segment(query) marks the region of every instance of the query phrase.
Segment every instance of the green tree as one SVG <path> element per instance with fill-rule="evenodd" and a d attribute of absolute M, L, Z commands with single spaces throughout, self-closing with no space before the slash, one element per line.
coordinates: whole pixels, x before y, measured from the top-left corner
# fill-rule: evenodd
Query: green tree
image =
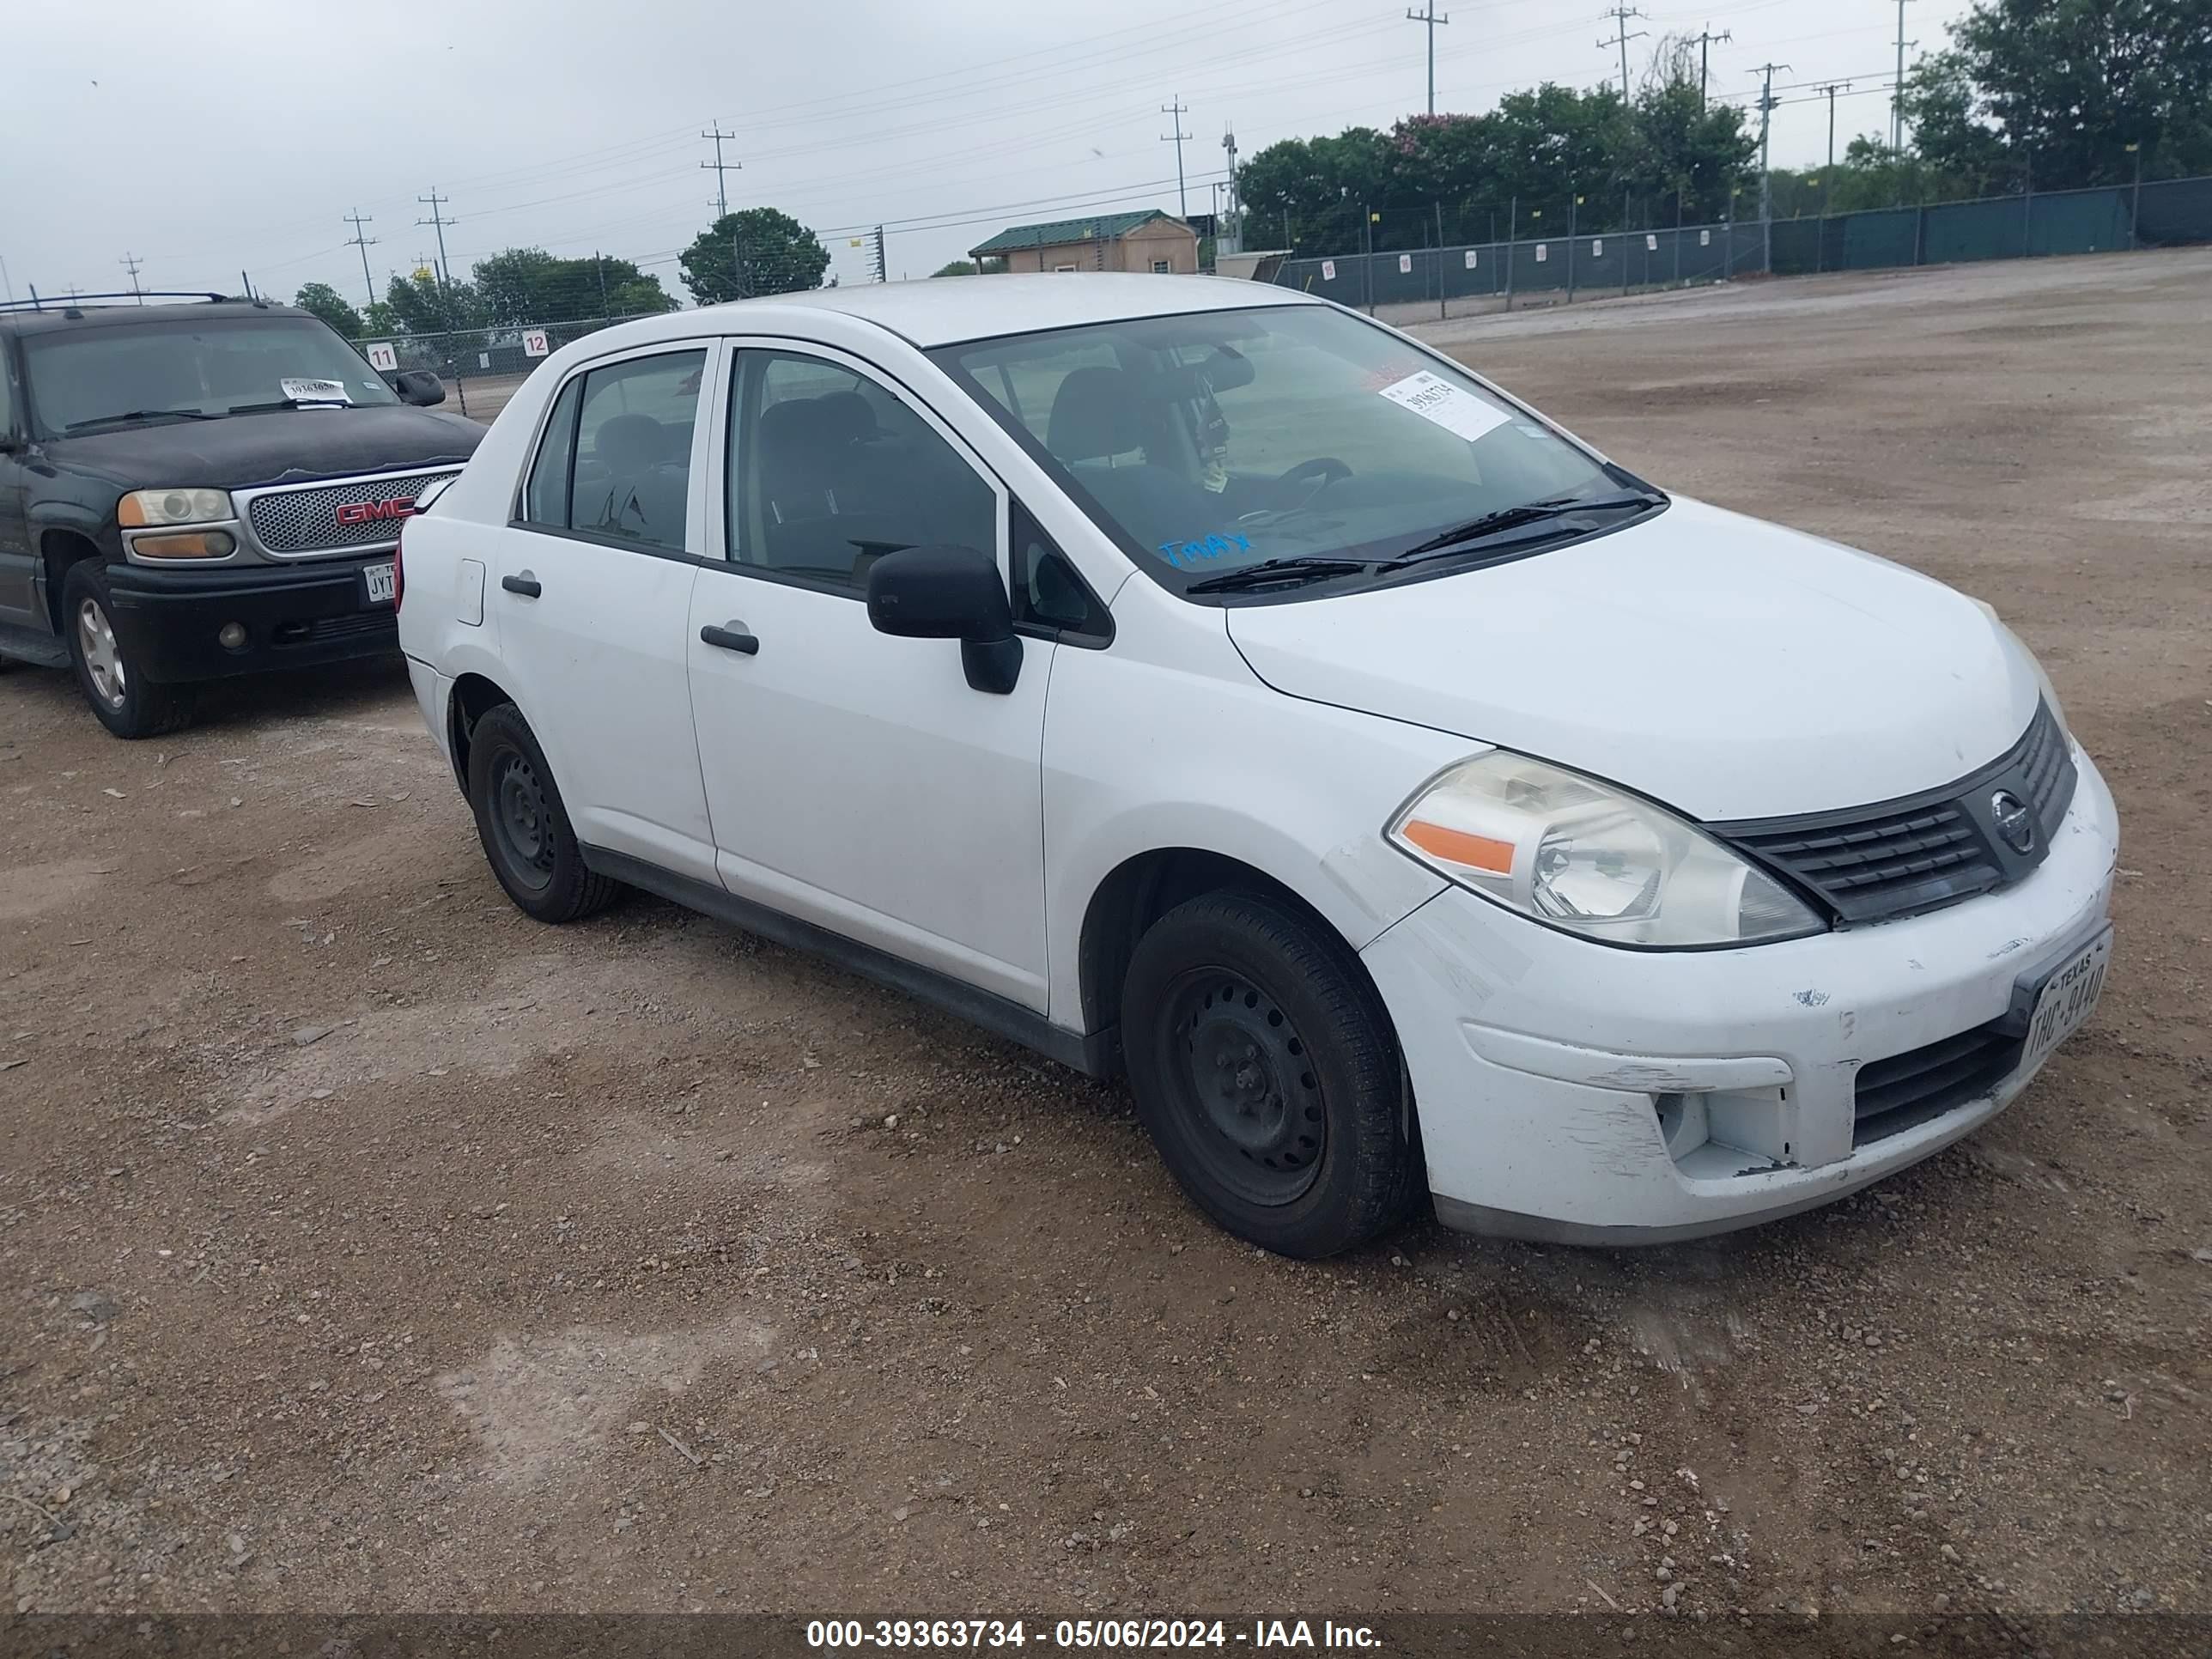
<path fill-rule="evenodd" d="M 975 261 L 965 259 L 953 259 L 930 274 L 934 277 L 969 275 L 977 274 L 979 267 Z"/>
<path fill-rule="evenodd" d="M 1942 172 L 1971 173 L 1987 165 L 1989 153 L 1977 129 L 1995 129 L 2007 151 L 2032 159 L 2036 185 L 2060 188 L 2122 182 L 2131 176 L 2136 159 L 2127 147 L 2138 144 L 2168 173 L 2212 167 L 2212 0 L 1980 0 L 1951 29 L 1954 54 L 1943 54 L 1941 68 L 1912 78 L 1905 106 L 1920 153 Z"/>
<path fill-rule="evenodd" d="M 820 286 L 830 257 L 811 229 L 778 210 L 761 206 L 724 215 L 696 238 L 678 258 L 683 282 L 701 305 L 763 295 L 808 290 Z"/>
<path fill-rule="evenodd" d="M 484 328 L 488 319 L 483 300 L 472 285 L 465 282 L 441 284 L 434 276 L 392 276 L 385 298 L 400 331 L 411 336 Z"/>
<path fill-rule="evenodd" d="M 318 317 L 346 339 L 356 339 L 362 337 L 363 325 L 362 316 L 331 286 L 320 283 L 310 283 L 301 287 L 295 298 L 295 306 Z"/>
<path fill-rule="evenodd" d="M 377 301 L 364 307 L 362 313 L 363 337 L 378 338 L 395 335 L 404 331 L 397 315 L 388 301 Z"/>
<path fill-rule="evenodd" d="M 475 263 L 471 276 L 493 325 L 513 327 L 532 323 L 568 321 L 605 316 L 652 314 L 673 309 L 676 302 L 662 288 L 658 277 L 643 274 L 633 261 L 609 256 L 560 258 L 534 247 L 510 248 Z"/>
<path fill-rule="evenodd" d="M 1363 204 L 1371 210 L 1384 205 L 1390 167 L 1390 139 L 1371 128 L 1352 128 L 1336 137 L 1281 141 L 1258 152 L 1238 169 L 1239 198 L 1245 209 L 1248 241 L 1288 237 L 1287 246 L 1339 252 L 1361 246 Z"/>

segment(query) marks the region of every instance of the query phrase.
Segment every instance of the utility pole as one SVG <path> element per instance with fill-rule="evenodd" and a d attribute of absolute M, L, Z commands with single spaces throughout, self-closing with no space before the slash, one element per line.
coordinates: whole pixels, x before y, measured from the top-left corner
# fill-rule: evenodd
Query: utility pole
<path fill-rule="evenodd" d="M 1761 118 L 1759 146 L 1760 160 L 1760 209 L 1765 269 L 1771 275 L 1771 211 L 1769 162 L 1771 112 L 1776 104 L 1772 95 L 1772 76 L 1776 70 L 1790 69 L 1790 65 L 1770 62 L 1750 72 L 1764 76 L 1759 102 Z"/>
<path fill-rule="evenodd" d="M 1716 33 L 1711 30 L 1709 22 L 1698 38 L 1700 47 L 1700 110 L 1705 109 L 1709 77 L 1709 46 L 1716 41 L 1729 42 L 1732 40 L 1732 33 L 1726 30 Z"/>
<path fill-rule="evenodd" d="M 1408 9 L 1406 14 L 1407 20 L 1424 23 L 1426 27 L 1427 52 L 1427 113 L 1432 117 L 1436 112 L 1435 92 L 1435 27 L 1449 24 L 1449 15 L 1437 14 L 1435 8 L 1435 0 L 1425 0 L 1425 9 L 1418 11 Z"/>
<path fill-rule="evenodd" d="M 137 298 L 137 302 L 143 307 L 144 301 L 138 284 L 138 274 L 143 264 L 137 257 L 127 252 L 118 262 L 125 266 L 131 280 L 131 290 Z"/>
<path fill-rule="evenodd" d="M 718 118 L 710 130 L 702 132 L 701 137 L 714 141 L 715 159 L 711 163 L 703 161 L 699 164 L 702 170 L 714 170 L 717 175 L 717 199 L 718 218 L 727 216 L 727 208 L 725 174 L 727 170 L 742 170 L 741 163 L 723 161 L 722 143 L 725 139 L 735 138 L 737 134 L 720 131 Z"/>
<path fill-rule="evenodd" d="M 1646 31 L 1630 33 L 1626 27 L 1629 21 L 1648 16 L 1638 9 L 1626 5 L 1624 0 L 1617 0 L 1607 15 L 1614 20 L 1618 32 L 1614 39 L 1600 40 L 1596 44 L 1601 48 L 1618 46 L 1620 49 L 1624 104 L 1631 100 L 1626 46 L 1630 40 L 1646 37 Z"/>
<path fill-rule="evenodd" d="M 880 283 L 888 283 L 888 270 L 884 228 L 880 224 L 875 228 L 873 234 L 873 262 L 875 280 Z"/>
<path fill-rule="evenodd" d="M 1181 105 L 1179 94 L 1174 95 L 1170 105 L 1160 106 L 1161 112 L 1170 113 L 1174 119 L 1175 130 L 1170 134 L 1162 136 L 1162 142 L 1173 142 L 1176 147 L 1178 186 L 1179 216 L 1188 219 L 1187 197 L 1184 177 L 1182 143 L 1192 137 L 1181 129 L 1181 117 L 1188 112 L 1188 106 Z"/>
<path fill-rule="evenodd" d="M 1816 94 L 1826 96 L 1829 101 L 1826 169 L 1824 173 L 1824 210 L 1826 198 L 1826 172 L 1832 172 L 1835 163 L 1835 99 L 1839 90 L 1850 90 L 1854 83 L 1847 80 L 1820 84 L 1815 89 Z"/>
<path fill-rule="evenodd" d="M 345 221 L 354 226 L 356 234 L 349 242 L 359 249 L 363 269 L 365 295 L 370 306 L 375 305 L 375 297 L 367 249 L 379 240 L 367 238 L 362 228 L 366 223 L 373 222 L 373 217 L 360 216 L 356 210 L 345 217 Z"/>
<path fill-rule="evenodd" d="M 428 196 L 417 198 L 417 202 L 432 206 L 432 216 L 427 220 L 418 218 L 417 225 L 430 224 L 435 228 L 438 250 L 440 279 L 442 289 L 450 286 L 450 274 L 442 234 L 445 227 L 458 222 L 442 216 L 441 207 L 452 198 L 441 198 L 434 187 Z"/>
<path fill-rule="evenodd" d="M 1903 146 L 1904 127 L 1902 101 L 1905 77 L 1905 54 L 1909 45 L 1917 46 L 1917 42 L 1907 42 L 1905 33 L 1905 8 L 1909 0 L 1898 0 L 1898 29 L 1896 43 L 1896 76 L 1893 94 L 1893 113 L 1891 136 L 1891 149 L 1900 152 Z"/>

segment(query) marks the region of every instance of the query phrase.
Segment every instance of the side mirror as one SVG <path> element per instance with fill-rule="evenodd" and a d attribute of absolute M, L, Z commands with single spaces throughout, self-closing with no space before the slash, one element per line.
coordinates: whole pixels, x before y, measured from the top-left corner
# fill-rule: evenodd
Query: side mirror
<path fill-rule="evenodd" d="M 445 399 L 446 393 L 441 378 L 433 371 L 420 369 L 399 370 L 392 378 L 393 389 L 404 404 L 425 407 L 441 404 Z"/>
<path fill-rule="evenodd" d="M 1013 632 L 1010 600 L 994 558 L 971 548 L 944 544 L 896 550 L 881 556 L 869 571 L 866 602 L 870 623 L 878 631 L 897 637 L 959 639 L 963 670 L 970 688 L 999 695 L 1011 693 L 1017 681 L 1022 658 L 1021 641 Z"/>

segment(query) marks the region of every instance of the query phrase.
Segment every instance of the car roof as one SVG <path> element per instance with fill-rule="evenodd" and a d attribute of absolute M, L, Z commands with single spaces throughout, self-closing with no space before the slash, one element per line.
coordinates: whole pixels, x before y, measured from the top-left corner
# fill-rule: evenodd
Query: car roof
<path fill-rule="evenodd" d="M 1164 315 L 1298 304 L 1327 304 L 1295 290 L 1240 279 L 1151 273 L 983 274 L 823 289 L 700 307 L 629 325 L 633 338 L 679 338 L 791 326 L 803 330 L 804 312 L 836 312 L 868 320 L 925 349 L 975 339 Z"/>
<path fill-rule="evenodd" d="M 66 297 L 48 301 L 42 307 L 0 310 L 0 330 L 23 334 L 180 321 L 199 323 L 241 319 L 271 317 L 300 318 L 312 315 L 295 307 L 240 299 L 167 305 L 92 304 L 74 307 Z"/>

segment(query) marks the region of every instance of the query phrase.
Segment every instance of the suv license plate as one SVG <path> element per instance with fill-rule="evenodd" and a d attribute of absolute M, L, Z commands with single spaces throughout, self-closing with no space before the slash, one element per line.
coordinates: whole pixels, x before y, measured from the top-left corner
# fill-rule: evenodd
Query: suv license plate
<path fill-rule="evenodd" d="M 394 603 L 396 597 L 395 566 L 392 562 L 363 566 L 362 570 L 368 603 L 373 605 Z"/>
<path fill-rule="evenodd" d="M 2029 1022 L 2023 1057 L 2022 1072 L 2032 1072 L 2086 1021 L 2098 1000 L 2109 960 L 2113 932 L 2107 927 L 2097 938 L 2051 973 L 2037 997 Z"/>

